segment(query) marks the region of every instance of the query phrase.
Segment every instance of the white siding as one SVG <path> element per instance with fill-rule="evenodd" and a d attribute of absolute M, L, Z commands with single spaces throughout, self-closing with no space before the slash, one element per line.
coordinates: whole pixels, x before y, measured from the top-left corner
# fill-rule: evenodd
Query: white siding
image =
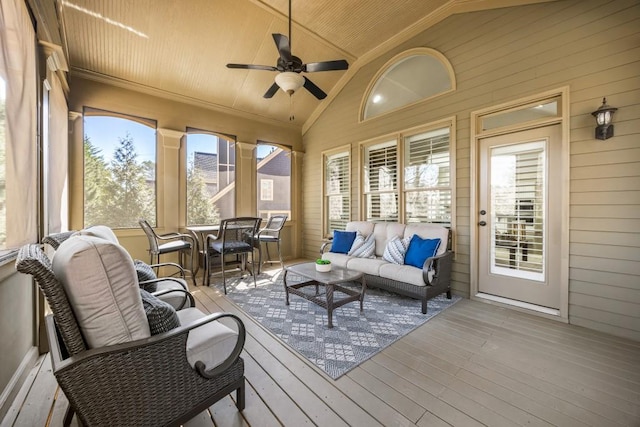
<path fill-rule="evenodd" d="M 469 296 L 470 228 L 470 115 L 472 111 L 564 86 L 570 87 L 571 184 L 570 215 L 570 323 L 640 340 L 640 149 L 637 142 L 640 135 L 640 4 L 634 0 L 605 2 L 572 0 L 455 15 L 446 19 L 432 28 L 362 68 L 304 135 L 304 250 L 306 256 L 315 257 L 321 241 L 320 179 L 321 151 L 345 144 L 352 144 L 352 219 L 359 219 L 359 141 L 428 123 L 450 116 L 456 115 L 456 201 L 456 258 L 453 268 L 453 289 L 459 294 Z M 359 107 L 368 84 L 378 70 L 393 56 L 407 49 L 421 46 L 434 48 L 446 56 L 454 68 L 458 85 L 455 92 L 362 123 L 358 122 Z M 594 120 L 590 113 L 599 107 L 605 95 L 610 105 L 620 108 L 614 116 L 615 137 L 606 141 L 594 140 Z"/>

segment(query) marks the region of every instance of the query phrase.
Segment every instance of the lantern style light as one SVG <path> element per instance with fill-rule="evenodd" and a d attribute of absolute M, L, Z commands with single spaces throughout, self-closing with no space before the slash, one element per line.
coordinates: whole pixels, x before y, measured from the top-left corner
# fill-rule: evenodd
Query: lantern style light
<path fill-rule="evenodd" d="M 606 104 L 606 98 L 603 98 L 603 102 L 601 106 L 595 111 L 591 114 L 596 118 L 597 124 L 595 131 L 595 139 L 605 140 L 613 136 L 614 136 L 614 128 L 612 124 L 612 117 L 617 108 L 611 107 Z"/>

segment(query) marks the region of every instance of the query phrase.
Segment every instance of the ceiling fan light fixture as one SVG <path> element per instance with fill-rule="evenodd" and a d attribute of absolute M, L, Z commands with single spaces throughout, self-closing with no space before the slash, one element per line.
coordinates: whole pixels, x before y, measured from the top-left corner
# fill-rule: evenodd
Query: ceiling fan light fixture
<path fill-rule="evenodd" d="M 303 86 L 305 82 L 305 78 L 298 73 L 287 71 L 275 75 L 275 80 L 276 84 L 284 91 L 290 95 Z"/>

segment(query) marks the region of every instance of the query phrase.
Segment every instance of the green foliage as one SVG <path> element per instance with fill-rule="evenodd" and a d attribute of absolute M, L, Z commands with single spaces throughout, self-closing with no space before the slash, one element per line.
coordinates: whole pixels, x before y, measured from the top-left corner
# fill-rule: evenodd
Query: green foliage
<path fill-rule="evenodd" d="M 119 138 L 119 145 L 116 149 L 110 165 L 106 164 L 99 149 L 93 145 L 87 136 L 84 141 L 85 161 L 85 225 L 102 224 L 115 228 L 138 228 L 138 218 L 146 218 L 150 223 L 155 224 L 155 166 L 152 162 L 138 163 L 133 140 L 128 133 L 124 138 Z"/>
<path fill-rule="evenodd" d="M 331 264 L 330 260 L 320 259 L 316 259 L 316 264 L 322 265 L 326 265 Z"/>
<path fill-rule="evenodd" d="M 193 160 L 191 160 L 187 169 L 187 225 L 217 224 L 220 219 L 219 210 L 211 200 L 211 196 L 208 194 L 204 177 L 201 171 L 195 168 Z"/>
<path fill-rule="evenodd" d="M 138 218 L 146 218 L 153 226 L 155 222 L 155 163 L 151 161 L 138 162 L 133 138 L 128 134 L 119 139 L 119 144 L 114 153 L 113 159 L 110 164 L 106 163 L 100 149 L 93 145 L 89 137 L 85 136 L 84 143 L 84 161 L 85 179 L 84 186 L 85 226 L 101 224 L 116 228 L 138 228 Z M 202 172 L 196 169 L 191 161 L 187 170 L 187 221 L 189 225 L 204 224 L 217 224 L 220 219 L 219 210 L 212 202 Z"/>

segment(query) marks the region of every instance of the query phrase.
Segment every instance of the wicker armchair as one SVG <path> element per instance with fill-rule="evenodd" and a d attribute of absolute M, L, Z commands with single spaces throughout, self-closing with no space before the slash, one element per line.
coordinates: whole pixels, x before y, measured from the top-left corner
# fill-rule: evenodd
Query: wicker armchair
<path fill-rule="evenodd" d="M 17 271 L 33 275 L 54 313 L 45 318 L 54 376 L 71 404 L 64 421 L 68 426 L 75 412 L 84 426 L 105 425 L 134 425 L 147 426 L 180 425 L 232 392 L 236 390 L 236 406 L 241 412 L 245 405 L 244 361 L 239 356 L 244 345 L 245 331 L 242 321 L 230 313 L 203 314 L 191 322 L 182 321 L 182 326 L 149 337 L 98 348 L 89 349 L 65 289 L 54 273 L 50 260 L 38 245 L 30 244 L 21 248 L 16 263 Z M 235 321 L 237 328 L 237 340 L 230 355 L 216 366 L 208 369 L 199 359 L 195 364 L 188 362 L 187 341 L 192 333 L 199 333 L 220 318 L 229 318 Z M 188 307 L 192 316 L 197 309 Z"/>
<path fill-rule="evenodd" d="M 139 260 L 135 260 L 135 265 L 138 275 L 140 288 L 151 291 L 162 300 L 169 303 L 177 310 L 188 307 L 195 307 L 192 295 L 190 294 L 186 280 L 185 270 L 181 265 L 171 262 L 165 262 L 153 264 L 147 264 Z M 75 230 L 49 234 L 42 239 L 42 243 L 49 245 L 52 249 L 57 250 L 61 244 L 74 235 L 89 235 L 103 238 L 119 244 L 117 237 L 109 227 L 100 225 L 87 228 L 79 231 Z M 168 275 L 158 277 L 156 273 L 160 271 L 160 267 Z"/>

